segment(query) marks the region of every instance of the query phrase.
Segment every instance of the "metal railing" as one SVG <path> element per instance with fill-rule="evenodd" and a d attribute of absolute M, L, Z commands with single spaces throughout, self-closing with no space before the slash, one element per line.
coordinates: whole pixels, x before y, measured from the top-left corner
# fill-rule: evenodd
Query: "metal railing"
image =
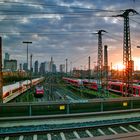
<path fill-rule="evenodd" d="M 45 102 L 38 102 L 40 103 L 35 102 L 29 103 L 30 102 L 18 103 L 12 103 L 0 104 L 0 117 L 7 117 L 12 116 L 10 117 L 17 116 L 28 116 L 45 115 L 64 114 L 80 113 L 95 112 L 99 112 L 110 111 L 119 110 L 138 109 L 140 108 L 140 98 L 138 97 L 124 97 L 126 98 L 104 99 L 100 99 L 86 100 L 82 100 L 64 101 L 55 102 L 53 101 Z"/>

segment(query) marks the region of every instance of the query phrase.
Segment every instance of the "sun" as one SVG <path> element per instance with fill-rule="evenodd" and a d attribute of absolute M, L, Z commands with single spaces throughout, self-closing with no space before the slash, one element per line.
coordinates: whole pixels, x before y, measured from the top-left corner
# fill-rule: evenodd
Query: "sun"
<path fill-rule="evenodd" d="M 113 67 L 113 69 L 121 71 L 124 69 L 124 65 L 120 62 L 118 63 L 116 63 Z"/>

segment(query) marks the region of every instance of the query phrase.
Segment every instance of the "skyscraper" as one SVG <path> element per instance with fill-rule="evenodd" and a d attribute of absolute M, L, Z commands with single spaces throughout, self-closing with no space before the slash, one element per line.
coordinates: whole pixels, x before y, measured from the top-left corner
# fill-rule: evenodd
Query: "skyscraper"
<path fill-rule="evenodd" d="M 56 73 L 56 65 L 54 64 L 52 64 L 52 73 Z"/>
<path fill-rule="evenodd" d="M 27 71 L 27 63 L 24 63 L 23 66 L 23 70 Z"/>
<path fill-rule="evenodd" d="M 40 65 L 40 72 L 39 70 L 40 74 L 45 74 L 45 62 L 42 62 Z"/>
<path fill-rule="evenodd" d="M 17 60 L 6 60 L 4 61 L 5 63 L 4 67 L 6 70 L 15 71 L 17 70 Z"/>
<path fill-rule="evenodd" d="M 10 55 L 7 53 L 5 53 L 5 60 L 9 60 L 10 59 Z"/>
<path fill-rule="evenodd" d="M 9 59 L 10 59 L 10 55 L 7 53 L 5 53 L 4 64 L 4 69 L 8 69 L 6 68 L 7 66 L 6 65 L 8 64 L 6 64 Z"/>
<path fill-rule="evenodd" d="M 34 64 L 34 70 L 35 74 L 38 74 L 38 64 L 39 66 L 37 59 Z"/>
<path fill-rule="evenodd" d="M 65 71 L 65 64 L 60 64 L 59 71 L 62 73 L 66 72 Z"/>

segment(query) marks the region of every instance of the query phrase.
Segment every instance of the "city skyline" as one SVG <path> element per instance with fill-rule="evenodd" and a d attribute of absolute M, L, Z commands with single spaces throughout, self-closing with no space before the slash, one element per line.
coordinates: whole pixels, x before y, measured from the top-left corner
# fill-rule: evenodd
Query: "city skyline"
<path fill-rule="evenodd" d="M 97 32 L 97 30 L 102 29 L 106 30 L 108 33 L 103 36 L 103 45 L 108 45 L 109 66 L 112 62 L 114 68 L 118 68 L 122 67 L 123 57 L 123 18 L 110 17 L 122 13 L 121 9 L 122 10 L 133 8 L 140 13 L 140 9 L 139 7 L 140 1 L 135 1 L 129 0 L 125 1 L 117 0 L 112 1 L 110 0 L 103 1 L 101 0 L 93 2 L 92 0 L 84 1 L 73 1 L 71 0 L 66 2 L 58 0 L 51 1 L 45 0 L 40 3 L 39 1 L 35 1 L 25 2 L 24 0 L 20 1 L 16 0 L 11 2 L 1 2 L 1 7 L 2 16 L 0 20 L 1 24 L 0 31 L 1 29 L 1 35 L 3 38 L 3 53 L 8 52 L 12 58 L 18 60 L 20 64 L 26 62 L 26 45 L 21 42 L 26 41 L 32 41 L 32 44 L 29 45 L 29 56 L 32 52 L 33 56 L 33 61 L 37 60 L 42 63 L 44 59 L 49 60 L 53 57 L 57 65 L 57 67 L 61 64 L 65 64 L 65 59 L 67 58 L 70 64 L 72 62 L 73 67 L 79 68 L 84 67 L 88 68 L 88 56 L 92 57 L 91 58 L 91 69 L 97 61 L 97 50 L 98 46 L 97 37 L 98 36 L 91 34 Z M 132 53 L 132 57 L 134 61 L 135 69 L 140 70 L 140 59 L 139 55 L 140 51 L 136 46 L 140 45 L 138 38 L 140 37 L 139 32 L 139 15 L 135 15 L 130 17 L 131 38 Z M 5 11 L 8 10 L 9 12 Z"/>

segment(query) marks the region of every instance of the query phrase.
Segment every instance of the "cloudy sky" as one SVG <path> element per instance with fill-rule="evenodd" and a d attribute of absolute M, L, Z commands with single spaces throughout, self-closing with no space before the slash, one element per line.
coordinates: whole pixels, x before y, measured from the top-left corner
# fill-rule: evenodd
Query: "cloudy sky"
<path fill-rule="evenodd" d="M 26 62 L 26 44 L 21 43 L 24 41 L 32 41 L 32 44 L 29 44 L 29 54 L 33 53 L 33 61 L 38 60 L 39 62 L 48 61 L 53 57 L 54 61 L 58 66 L 65 63 L 65 59 L 67 58 L 70 65 L 71 61 L 73 66 L 80 69 L 86 69 L 88 65 L 88 56 L 91 56 L 92 67 L 96 64 L 97 60 L 97 39 L 97 35 L 91 33 L 94 33 L 101 29 L 106 30 L 108 33 L 103 34 L 103 45 L 108 45 L 109 65 L 112 61 L 114 68 L 122 64 L 123 44 L 123 18 L 113 17 L 111 16 L 116 15 L 123 13 L 123 10 L 132 8 L 140 13 L 140 0 L 29 0 L 0 0 L 0 33 L 3 38 L 3 54 L 8 51 L 11 59 L 17 59 L 18 63 L 22 63 Z M 132 55 L 135 62 L 135 69 L 140 69 L 140 49 L 136 48 L 136 46 L 140 45 L 140 15 L 135 15 L 130 17 Z"/>

